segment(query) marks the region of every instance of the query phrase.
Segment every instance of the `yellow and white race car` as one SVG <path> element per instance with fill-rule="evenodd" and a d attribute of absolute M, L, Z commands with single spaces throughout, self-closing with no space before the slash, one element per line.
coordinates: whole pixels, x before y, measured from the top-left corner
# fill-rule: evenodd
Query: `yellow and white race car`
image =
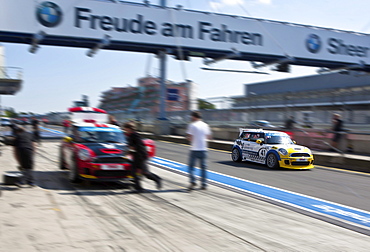
<path fill-rule="evenodd" d="M 287 133 L 279 131 L 268 131 L 260 129 L 245 129 L 241 128 L 240 131 L 239 138 L 235 140 L 232 150 L 231 158 L 234 162 L 249 161 L 267 165 L 270 168 L 274 168 L 305 169 L 310 169 L 314 168 L 314 158 L 309 148 L 295 144 Z"/>

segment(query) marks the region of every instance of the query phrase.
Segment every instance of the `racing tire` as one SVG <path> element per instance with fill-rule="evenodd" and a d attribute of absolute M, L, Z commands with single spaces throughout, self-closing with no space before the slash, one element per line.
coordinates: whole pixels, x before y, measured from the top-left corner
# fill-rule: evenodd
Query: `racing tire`
<path fill-rule="evenodd" d="M 65 165 L 63 153 L 62 155 L 62 150 L 60 147 L 59 154 L 59 169 L 63 170 L 67 169 Z"/>
<path fill-rule="evenodd" d="M 77 165 L 76 161 L 73 161 L 73 165 L 69 171 L 68 177 L 70 182 L 74 183 L 78 183 L 81 182 L 81 178 L 79 176 L 78 172 Z"/>
<path fill-rule="evenodd" d="M 242 160 L 242 156 L 241 158 L 240 151 L 236 148 L 235 147 L 232 151 L 231 158 L 232 156 L 232 161 L 237 162 L 241 162 Z"/>
<path fill-rule="evenodd" d="M 268 168 L 273 169 L 278 169 L 279 167 L 278 159 L 277 158 L 275 154 L 271 153 L 269 154 L 268 155 L 266 159 L 266 164 Z"/>

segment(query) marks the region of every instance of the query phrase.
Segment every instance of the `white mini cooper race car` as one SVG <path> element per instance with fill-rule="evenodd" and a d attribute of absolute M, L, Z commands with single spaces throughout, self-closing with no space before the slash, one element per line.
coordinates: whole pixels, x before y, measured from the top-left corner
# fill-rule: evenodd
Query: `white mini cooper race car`
<path fill-rule="evenodd" d="M 232 150 L 231 158 L 234 162 L 249 161 L 267 165 L 270 168 L 280 168 L 299 169 L 310 169 L 314 168 L 313 161 L 314 163 L 314 158 L 309 148 L 295 144 L 295 142 L 291 140 L 290 136 L 284 132 L 276 131 L 267 131 L 260 129 L 240 129 L 239 138 L 235 140 Z"/>

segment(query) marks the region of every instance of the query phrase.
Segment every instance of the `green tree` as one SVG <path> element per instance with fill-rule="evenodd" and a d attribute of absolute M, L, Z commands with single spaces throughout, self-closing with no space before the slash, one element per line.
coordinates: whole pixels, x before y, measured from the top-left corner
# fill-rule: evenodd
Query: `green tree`
<path fill-rule="evenodd" d="M 18 113 L 12 108 L 8 108 L 3 112 L 5 112 L 5 116 L 8 117 L 13 118 L 18 117 Z"/>
<path fill-rule="evenodd" d="M 202 99 L 198 99 L 198 105 L 200 110 L 211 109 L 216 109 L 216 106 L 213 104 Z"/>

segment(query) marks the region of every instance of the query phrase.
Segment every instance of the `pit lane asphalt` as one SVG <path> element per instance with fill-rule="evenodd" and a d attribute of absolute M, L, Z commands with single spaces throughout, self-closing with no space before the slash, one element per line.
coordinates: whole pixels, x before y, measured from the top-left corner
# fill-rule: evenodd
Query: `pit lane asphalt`
<path fill-rule="evenodd" d="M 161 176 L 164 180 L 162 190 L 157 191 L 152 181 L 144 180 L 144 185 L 148 192 L 141 194 L 134 194 L 121 183 L 107 184 L 73 185 L 68 182 L 66 172 L 58 170 L 58 142 L 43 141 L 38 147 L 36 159 L 36 187 L 19 189 L 15 186 L 1 185 L 0 212 L 2 219 L 0 229 L 1 251 L 368 251 L 370 244 L 369 236 L 270 203 L 252 196 L 212 183 L 207 191 L 197 190 L 189 193 L 185 189 L 189 181 L 182 174 L 155 166 L 151 166 L 151 170 Z M 0 156 L 1 172 L 16 170 L 16 164 L 11 152 L 11 146 L 2 146 L 2 155 Z"/>

